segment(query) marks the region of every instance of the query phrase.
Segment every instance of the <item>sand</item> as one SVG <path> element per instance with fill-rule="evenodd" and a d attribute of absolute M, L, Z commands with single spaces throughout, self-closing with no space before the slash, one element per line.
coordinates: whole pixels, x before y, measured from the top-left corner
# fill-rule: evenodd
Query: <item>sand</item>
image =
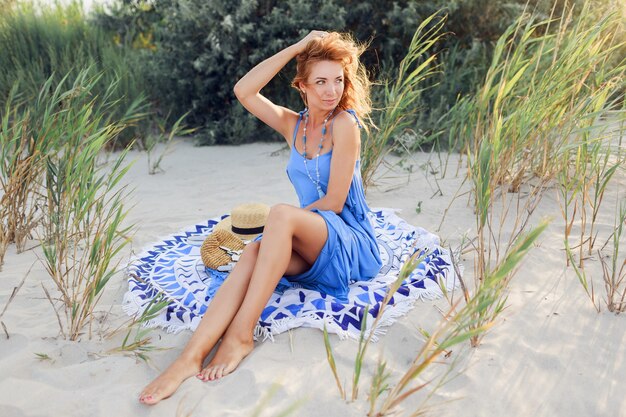
<path fill-rule="evenodd" d="M 60 338 L 56 316 L 42 289 L 42 284 L 54 294 L 53 284 L 39 260 L 41 253 L 34 240 L 28 247 L 34 248 L 18 255 L 10 246 L 0 278 L 0 312 L 13 290 L 26 277 L 24 284 L 2 317 L 10 338 L 0 331 L 0 417 L 32 416 L 250 416 L 265 399 L 261 416 L 274 416 L 297 401 L 302 403 L 293 416 L 364 416 L 367 412 L 369 386 L 377 358 L 384 357 L 392 371 L 390 383 L 396 382 L 422 344 L 419 329 L 433 330 L 448 305 L 448 301 L 418 302 L 412 311 L 389 328 L 386 335 L 368 350 L 358 401 L 349 404 L 341 400 L 326 359 L 322 333 L 314 329 L 299 329 L 277 336 L 274 342 L 261 342 L 235 373 L 217 382 L 186 381 L 174 396 L 151 408 L 136 401 L 140 390 L 175 358 L 191 335 L 187 331 L 174 335 L 155 329 L 151 334 L 154 346 L 167 349 L 150 353 L 152 367 L 135 358 L 107 352 L 120 345 L 123 334 L 107 336 L 110 331 L 128 322 L 121 306 L 127 283 L 122 273 L 115 275 L 98 307 L 91 340 L 86 333 L 77 343 Z M 449 381 L 433 393 L 432 384 L 400 407 L 406 416 L 421 406 L 438 416 L 625 416 L 626 317 L 609 313 L 601 300 L 601 313 L 596 313 L 572 271 L 565 269 L 562 245 L 562 223 L 555 191 L 549 189 L 532 222 L 547 214 L 554 219 L 511 283 L 507 309 L 475 350 L 463 343 L 429 370 L 428 376 L 448 375 Z M 146 155 L 135 151 L 129 155 L 135 162 L 126 179 L 135 188 L 129 220 L 138 224 L 132 245 L 124 250 L 122 263 L 150 243 L 204 219 L 228 212 L 234 205 L 247 201 L 298 203 L 284 170 L 289 153 L 279 144 L 255 144 L 236 147 L 194 147 L 190 141 L 179 141 L 162 161 L 163 174 L 149 175 Z M 440 176 L 447 155 L 416 154 L 390 172 L 381 169 L 377 186 L 367 190 L 370 206 L 402 209 L 401 216 L 411 223 L 436 232 L 452 247 L 475 232 L 473 212 L 466 193 L 451 203 L 455 194 L 467 192 L 469 185 L 463 182 L 463 166 L 457 175 L 458 156 L 449 156 L 445 179 Z M 357 342 L 331 337 L 341 378 L 349 388 Z M 605 212 L 599 220 L 601 236 L 607 236 L 619 190 L 626 186 L 623 176 L 606 192 Z M 463 259 L 466 281 L 472 282 L 473 254 L 467 252 Z M 604 296 L 595 258 L 589 267 L 595 277 L 597 297 Z M 439 228 L 445 210 L 445 220 Z"/>

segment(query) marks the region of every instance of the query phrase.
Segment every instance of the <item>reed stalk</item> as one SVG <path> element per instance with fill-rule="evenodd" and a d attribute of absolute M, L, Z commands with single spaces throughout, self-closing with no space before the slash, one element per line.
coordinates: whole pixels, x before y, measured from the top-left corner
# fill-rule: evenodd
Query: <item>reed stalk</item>
<path fill-rule="evenodd" d="M 0 313 L 0 324 L 2 328 L 5 333 L 7 340 L 11 338 L 9 334 L 6 326 L 2 319 L 9 306 L 16 296 L 24 284 L 26 280 L 32 269 L 32 265 L 22 279 L 18 286 L 14 287 L 4 307 Z"/>
<path fill-rule="evenodd" d="M 357 400 L 359 388 L 361 372 L 367 349 L 371 343 L 379 323 L 383 316 L 384 311 L 393 298 L 393 296 L 405 280 L 426 256 L 427 254 L 422 251 L 416 251 L 405 263 L 402 267 L 396 279 L 390 284 L 386 294 L 375 314 L 375 319 L 368 331 L 367 326 L 367 317 L 370 311 L 369 306 L 366 306 L 362 311 L 362 319 L 357 351 L 354 362 L 352 385 L 351 401 Z M 327 359 L 337 385 L 341 398 L 346 400 L 347 390 L 340 381 L 326 327 L 324 325 L 324 341 L 327 353 Z"/>
<path fill-rule="evenodd" d="M 388 80 L 382 82 L 382 103 L 375 116 L 377 128 L 372 130 L 365 138 L 362 143 L 361 172 L 365 189 L 372 184 L 374 174 L 383 161 L 385 156 L 395 148 L 392 142 L 395 137 L 411 127 L 413 115 L 417 112 L 419 99 L 425 88 L 423 86 L 424 81 L 437 74 L 439 67 L 436 63 L 436 54 L 427 55 L 445 34 L 441 32 L 446 20 L 437 12 L 422 21 L 413 36 L 407 54 L 400 63 L 396 73 Z"/>
<path fill-rule="evenodd" d="M 612 241 L 612 251 L 607 260 L 602 254 L 600 250 L 598 252 L 601 262 L 603 275 L 603 279 L 607 296 L 606 302 L 608 310 L 615 313 L 620 313 L 626 311 L 626 256 L 620 250 L 620 242 L 626 222 L 626 198 L 621 203 L 618 215 L 616 217 L 616 224 L 612 236 L 608 238 Z M 620 254 L 623 260 L 620 263 Z"/>
<path fill-rule="evenodd" d="M 431 381 L 414 383 L 415 380 L 423 376 L 424 372 L 441 357 L 447 354 L 452 347 L 483 334 L 494 325 L 496 317 L 491 312 L 494 306 L 502 306 L 502 295 L 506 290 L 509 278 L 515 271 L 534 243 L 547 226 L 547 222 L 543 221 L 539 225 L 517 239 L 515 243 L 496 267 L 488 271 L 480 288 L 466 303 L 462 308 L 458 309 L 459 301 L 452 305 L 433 332 L 426 335 L 427 339 L 406 371 L 389 391 L 384 401 L 376 411 L 371 406 L 368 416 L 373 417 L 380 417 L 393 414 L 401 403 L 427 386 Z M 378 392 L 379 382 L 375 377 L 371 392 Z M 420 415 L 422 410 L 418 409 L 413 415 Z M 371 405 L 377 402 L 370 400 Z"/>
<path fill-rule="evenodd" d="M 444 317 L 434 333 L 427 335 L 426 343 L 421 349 L 410 367 L 390 391 L 389 375 L 384 361 L 380 360 L 372 380 L 369 395 L 370 410 L 367 416 L 381 416 L 388 415 L 402 402 L 429 384 L 423 383 L 409 388 L 409 384 L 419 376 L 439 357 L 446 354 L 451 347 L 468 340 L 477 340 L 494 324 L 506 301 L 505 293 L 510 279 L 514 274 L 518 265 L 547 226 L 548 221 L 542 221 L 539 225 L 526 234 L 519 235 L 500 262 L 494 269 L 487 270 L 482 284 L 473 296 L 466 298 L 466 304 L 462 309 L 458 310 L 460 300 L 455 302 Z M 425 254 L 416 252 L 403 266 L 397 279 L 392 283 L 366 338 L 363 324 L 355 357 L 351 401 L 358 399 L 358 390 L 361 372 L 366 352 L 385 309 L 402 283 L 424 258 Z M 324 338 L 329 364 L 341 396 L 345 401 L 347 389 L 341 384 L 326 329 L 324 327 Z M 376 407 L 379 397 L 389 390 L 387 398 L 376 412 Z"/>
<path fill-rule="evenodd" d="M 369 408 L 368 415 L 373 415 L 375 411 L 376 405 L 378 400 L 384 392 L 388 391 L 390 388 L 391 371 L 387 370 L 387 363 L 381 356 L 377 363 L 376 370 L 372 378 L 372 381 L 368 398 L 369 400 Z"/>
<path fill-rule="evenodd" d="M 8 231 L 8 227 L 4 224 L 4 219 L 8 217 L 8 211 L 5 209 L 3 204 L 0 204 L 0 219 L 3 219 L 0 222 L 0 272 L 2 269 L 2 267 L 6 253 L 9 243 L 9 237 L 10 235 Z"/>
<path fill-rule="evenodd" d="M 599 151 L 594 155 L 591 162 L 593 183 L 590 193 L 592 196 L 589 202 L 591 211 L 590 228 L 588 235 L 588 245 L 587 254 L 591 256 L 596 240 L 596 234 L 595 227 L 606 190 L 617 170 L 626 162 L 622 159 L 618 159 L 615 163 L 610 160 L 612 154 L 610 148 L 602 153 Z"/>
<path fill-rule="evenodd" d="M 587 275 L 585 267 L 581 263 L 579 266 L 575 260 L 574 252 L 570 246 L 568 240 L 564 240 L 566 255 L 568 259 L 568 265 L 572 267 L 579 282 L 585 291 L 592 304 L 597 313 L 601 311 L 600 307 L 600 303 L 596 296 L 595 288 L 592 279 Z"/>
<path fill-rule="evenodd" d="M 622 170 L 626 161 L 622 149 L 623 124 L 625 120 L 623 82 L 626 72 L 626 61 L 623 57 L 616 60 L 616 55 L 626 44 L 623 39 L 617 38 L 620 17 L 609 13 L 595 22 L 590 17 L 589 5 L 585 4 L 581 18 L 572 24 L 570 30 L 561 36 L 567 50 L 567 45 L 579 44 L 568 48 L 581 66 L 580 95 L 571 97 L 572 108 L 579 114 L 577 126 L 557 152 L 555 168 L 559 169 L 557 187 L 561 212 L 564 223 L 564 242 L 566 262 L 572 269 L 596 311 L 600 312 L 600 301 L 591 276 L 586 270 L 586 261 L 592 257 L 598 238 L 597 224 L 606 191 L 617 173 Z M 607 274 L 610 269 L 605 258 L 600 256 L 603 273 Z M 618 133 L 608 128 L 613 121 L 621 126 Z M 605 284 L 608 300 L 611 286 Z"/>
<path fill-rule="evenodd" d="M 158 316 L 163 309 L 167 307 L 169 301 L 164 299 L 163 295 L 159 294 L 151 300 L 138 318 L 133 318 L 130 324 L 125 327 L 126 334 L 120 346 L 110 350 L 106 353 L 113 354 L 120 354 L 133 356 L 150 364 L 149 354 L 154 351 L 161 350 L 165 348 L 159 348 L 151 343 L 151 338 L 147 335 L 153 330 L 145 325 Z M 108 334 L 108 338 L 118 333 L 122 329 L 119 328 Z"/>
<path fill-rule="evenodd" d="M 567 246 L 566 250 L 567 264 L 574 261 L 572 249 L 578 249 L 578 268 L 584 268 L 584 262 L 586 258 L 592 255 L 595 243 L 597 239 L 596 224 L 606 190 L 614 175 L 625 162 L 623 158 L 616 157 L 612 143 L 614 138 L 599 134 L 591 141 L 586 134 L 579 143 L 574 143 L 564 151 L 564 161 L 562 170 L 558 177 L 559 183 L 558 192 L 560 199 L 561 213 L 565 222 L 564 237 Z M 578 230 L 578 243 L 572 247 L 569 242 L 573 227 L 576 223 Z"/>
<path fill-rule="evenodd" d="M 165 121 L 170 119 L 169 115 L 163 119 L 156 119 L 156 125 L 158 129 L 158 134 L 154 135 L 148 135 L 143 141 L 143 145 L 147 154 L 148 164 L 148 171 L 149 175 L 153 175 L 159 172 L 165 172 L 161 166 L 163 159 L 170 149 L 173 144 L 175 136 L 185 136 L 191 134 L 197 130 L 197 128 L 187 128 L 182 123 L 189 113 L 189 111 L 174 122 L 174 123 L 168 133 Z M 163 151 L 161 152 L 153 159 L 153 153 L 157 144 L 165 144 Z"/>
<path fill-rule="evenodd" d="M 323 332 L 324 342 L 327 355 L 327 360 L 332 373 L 336 384 L 339 391 L 340 396 L 342 400 L 346 400 L 346 391 L 343 386 L 340 380 L 337 369 L 333 351 L 332 350 L 332 345 L 331 345 L 326 325 L 324 325 Z"/>

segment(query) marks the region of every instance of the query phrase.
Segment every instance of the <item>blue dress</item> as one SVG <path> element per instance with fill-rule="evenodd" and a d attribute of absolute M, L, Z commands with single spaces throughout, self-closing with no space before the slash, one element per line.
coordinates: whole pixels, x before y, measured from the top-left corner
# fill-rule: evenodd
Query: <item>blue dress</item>
<path fill-rule="evenodd" d="M 349 290 L 348 286 L 351 281 L 370 280 L 377 275 L 382 265 L 376 237 L 368 216 L 370 210 L 366 203 L 360 170 L 360 161 L 356 161 L 351 184 L 341 213 L 315 209 L 311 210 L 318 213 L 325 219 L 328 232 L 328 238 L 317 259 L 308 271 L 297 275 L 285 276 L 288 281 L 304 288 L 316 290 L 336 297 L 339 301 L 346 302 Z M 301 112 L 293 134 L 293 142 L 286 172 L 298 195 L 300 206 L 304 208 L 319 199 L 317 187 L 309 177 L 304 164 L 304 157 L 296 150 L 295 143 L 298 127 L 305 112 Z M 326 194 L 328 185 L 332 155 L 332 150 L 319 156 L 319 173 L 321 190 Z M 317 180 L 316 161 L 313 159 L 307 163 L 311 177 Z M 346 110 L 355 117 L 360 128 L 359 121 L 354 111 Z"/>

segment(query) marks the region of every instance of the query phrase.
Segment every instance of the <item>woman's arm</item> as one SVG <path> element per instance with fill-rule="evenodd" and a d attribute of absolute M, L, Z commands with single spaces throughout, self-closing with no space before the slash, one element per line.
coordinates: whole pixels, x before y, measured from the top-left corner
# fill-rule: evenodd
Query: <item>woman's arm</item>
<path fill-rule="evenodd" d="M 352 180 L 355 167 L 359 155 L 360 145 L 360 132 L 356 121 L 350 114 L 343 112 L 336 117 L 332 131 L 333 143 L 333 152 L 331 162 L 329 182 L 326 195 L 305 208 L 310 210 L 316 208 L 320 210 L 329 210 L 339 214 L 343 209 Z"/>
<path fill-rule="evenodd" d="M 247 110 L 269 126 L 283 135 L 290 144 L 290 135 L 296 124 L 296 113 L 284 107 L 275 104 L 260 94 L 260 90 L 267 85 L 272 78 L 292 59 L 299 53 L 303 51 L 309 41 L 326 33 L 321 31 L 312 31 L 300 41 L 280 51 L 276 54 L 258 64 L 236 83 L 234 90 L 236 97 Z"/>

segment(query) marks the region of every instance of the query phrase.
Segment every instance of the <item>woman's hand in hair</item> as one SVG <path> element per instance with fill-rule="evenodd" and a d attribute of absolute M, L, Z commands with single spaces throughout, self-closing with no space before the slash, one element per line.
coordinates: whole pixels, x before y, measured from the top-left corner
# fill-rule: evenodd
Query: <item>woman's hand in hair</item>
<path fill-rule="evenodd" d="M 296 44 L 297 48 L 297 52 L 299 53 L 303 52 L 306 46 L 310 41 L 315 39 L 322 38 L 328 35 L 328 32 L 325 31 L 313 30 L 298 42 Z"/>

